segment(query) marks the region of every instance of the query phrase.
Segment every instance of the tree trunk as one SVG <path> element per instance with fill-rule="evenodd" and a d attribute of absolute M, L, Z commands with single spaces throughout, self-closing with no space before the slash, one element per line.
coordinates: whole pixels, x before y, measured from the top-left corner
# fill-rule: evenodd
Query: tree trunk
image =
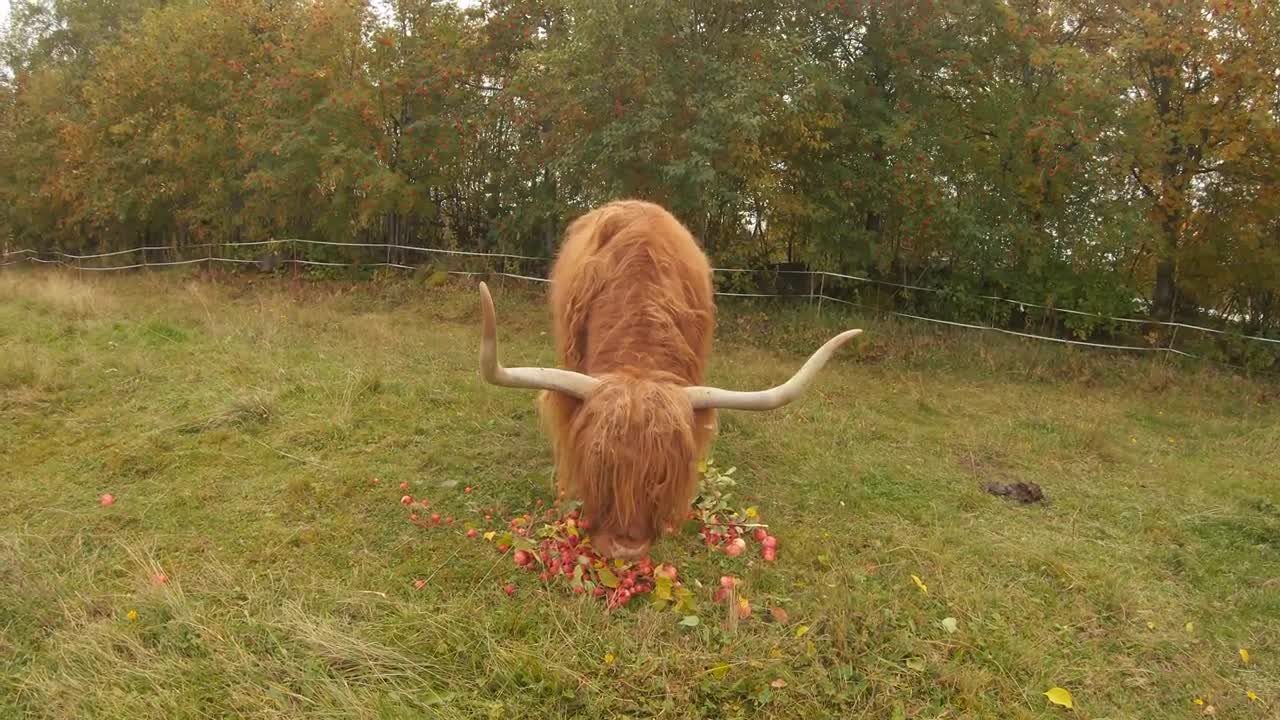
<path fill-rule="evenodd" d="M 1167 256 L 1162 256 L 1157 260 L 1153 300 L 1152 314 L 1154 318 L 1172 321 L 1174 317 L 1174 309 L 1176 282 L 1174 258 Z"/>
<path fill-rule="evenodd" d="M 1162 235 L 1156 249 L 1156 267 L 1155 282 L 1152 295 L 1152 316 L 1158 319 L 1172 321 L 1176 310 L 1176 254 L 1180 245 L 1180 229 L 1183 213 L 1158 206 L 1158 218 L 1160 231 Z M 1173 178 L 1164 183 L 1164 187 L 1173 186 L 1178 179 L 1170 168 L 1166 167 L 1166 176 Z"/>

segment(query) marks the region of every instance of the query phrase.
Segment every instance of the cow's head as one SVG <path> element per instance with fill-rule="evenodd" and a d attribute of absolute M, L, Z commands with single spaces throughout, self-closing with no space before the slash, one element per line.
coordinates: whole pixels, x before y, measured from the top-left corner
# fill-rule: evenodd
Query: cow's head
<path fill-rule="evenodd" d="M 501 366 L 497 356 L 496 315 L 487 285 L 480 283 L 482 314 L 480 374 L 488 383 L 511 388 L 539 389 L 561 393 L 580 402 L 558 456 L 576 493 L 582 501 L 582 514 L 596 548 L 604 555 L 622 559 L 642 558 L 666 527 L 678 523 L 690 504 L 696 483 L 696 418 L 721 409 L 765 411 L 781 407 L 800 397 L 837 349 L 862 331 L 854 329 L 839 334 L 820 347 L 786 383 L 763 391 L 734 391 L 711 387 L 683 385 L 673 374 L 612 372 L 598 377 L 559 368 Z"/>

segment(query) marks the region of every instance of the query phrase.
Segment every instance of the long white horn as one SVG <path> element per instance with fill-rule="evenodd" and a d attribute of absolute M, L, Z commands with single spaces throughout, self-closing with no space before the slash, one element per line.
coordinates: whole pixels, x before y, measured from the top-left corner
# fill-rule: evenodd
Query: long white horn
<path fill-rule="evenodd" d="M 584 399 L 600 381 L 591 376 L 571 371 L 553 368 L 533 367 L 503 368 L 497 356 L 496 317 L 493 301 L 486 284 L 480 281 L 480 289 L 482 312 L 482 335 L 480 353 L 480 374 L 483 379 L 494 385 L 511 388 L 539 389 L 560 391 L 579 399 Z"/>
<path fill-rule="evenodd" d="M 694 409 L 721 409 L 763 411 L 776 409 L 789 403 L 801 396 L 833 354 L 849 340 L 862 333 L 862 329 L 852 329 L 835 336 L 818 349 L 786 383 L 766 390 L 756 391 L 733 391 L 712 387 L 692 386 L 685 389 Z"/>

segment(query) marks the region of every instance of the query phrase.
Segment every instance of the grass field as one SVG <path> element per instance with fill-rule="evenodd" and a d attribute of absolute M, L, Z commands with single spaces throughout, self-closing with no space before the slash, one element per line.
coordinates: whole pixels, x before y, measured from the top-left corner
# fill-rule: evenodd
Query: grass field
<path fill-rule="evenodd" d="M 0 713 L 5 718 L 851 718 L 1160 718 L 1280 716 L 1280 391 L 1273 385 L 1190 368 L 864 318 L 839 318 L 807 306 L 724 306 L 711 382 L 755 388 L 784 378 L 842 322 L 868 330 L 831 365 L 803 401 L 771 414 L 726 413 L 714 452 L 718 466 L 737 465 L 740 502 L 756 505 L 782 542 L 777 563 L 710 553 L 689 536 L 665 540 L 654 553 L 702 582 L 696 628 L 642 604 L 609 615 L 600 602 L 541 585 L 482 539 L 466 539 L 458 526 L 422 529 L 407 521 L 398 484 L 405 481 L 443 513 L 483 524 L 479 509 L 496 506 L 504 518 L 552 499 L 549 453 L 528 393 L 487 387 L 477 379 L 478 301 L 471 285 L 435 287 L 405 279 L 359 284 L 163 275 L 80 279 L 46 272 L 0 274 Z M 505 362 L 554 364 L 540 289 L 508 284 L 494 288 Z M 710 590 L 726 572 L 742 578 L 756 611 L 734 629 L 724 628 Z M 1025 507 L 983 492 L 988 480 L 1039 482 L 1048 500 Z M 1044 693 L 1057 685 L 1073 693 L 1074 712 L 1051 704 Z"/>

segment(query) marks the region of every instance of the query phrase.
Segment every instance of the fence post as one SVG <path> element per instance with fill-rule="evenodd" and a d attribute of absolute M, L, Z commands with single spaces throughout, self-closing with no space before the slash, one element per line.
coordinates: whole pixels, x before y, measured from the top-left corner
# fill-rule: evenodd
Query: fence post
<path fill-rule="evenodd" d="M 1174 345 L 1179 328 L 1179 326 L 1175 324 L 1173 328 L 1173 332 L 1171 333 L 1169 342 L 1165 349 L 1166 351 L 1166 366 L 1170 360 L 1169 356 L 1175 354 Z"/>
<path fill-rule="evenodd" d="M 384 238 L 384 243 L 386 246 L 386 256 L 385 265 L 383 273 L 388 275 L 391 271 L 392 243 L 391 240 L 393 240 L 397 237 L 399 229 L 398 220 L 395 224 L 395 228 L 391 234 L 391 238 Z"/>
<path fill-rule="evenodd" d="M 995 328 L 996 309 L 997 299 L 993 296 L 992 301 L 991 315 L 988 327 Z M 989 347 L 989 338 L 987 338 L 985 333 L 979 333 L 983 336 L 981 341 L 984 347 Z"/>
<path fill-rule="evenodd" d="M 825 282 L 826 274 L 821 274 L 820 286 L 818 296 L 818 306 L 817 310 L 818 318 L 821 319 L 823 307 L 823 301 L 825 298 Z M 811 289 L 812 287 L 812 275 L 811 277 Z"/>

